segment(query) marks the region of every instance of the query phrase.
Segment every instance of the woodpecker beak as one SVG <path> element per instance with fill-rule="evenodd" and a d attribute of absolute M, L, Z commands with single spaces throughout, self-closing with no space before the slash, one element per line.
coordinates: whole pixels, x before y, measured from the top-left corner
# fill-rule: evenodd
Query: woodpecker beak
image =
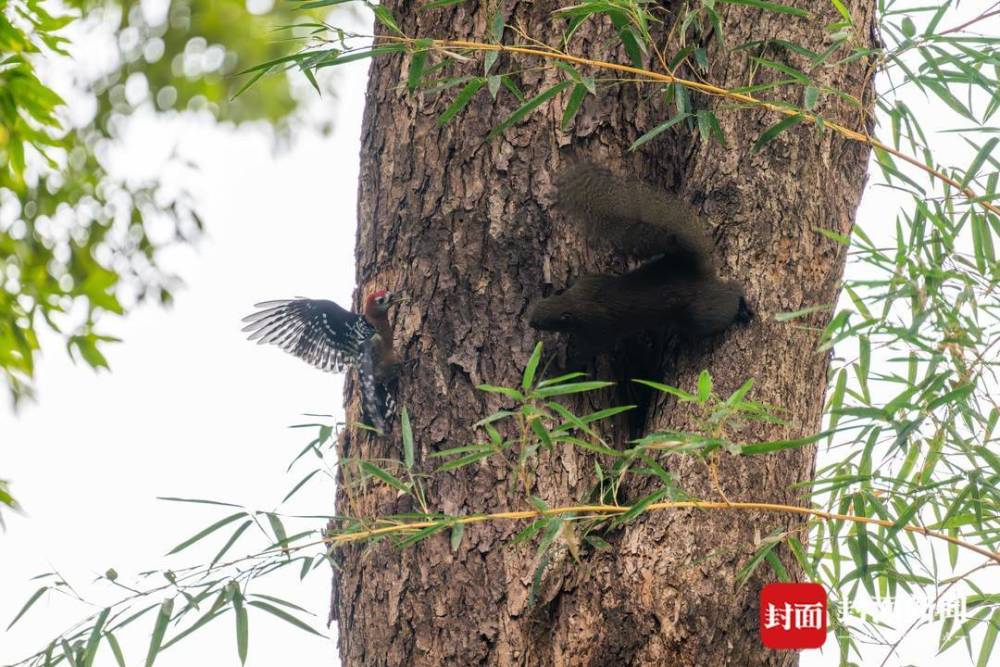
<path fill-rule="evenodd" d="M 404 303 L 409 301 L 409 298 L 401 294 L 393 293 L 388 301 L 388 305 Z"/>

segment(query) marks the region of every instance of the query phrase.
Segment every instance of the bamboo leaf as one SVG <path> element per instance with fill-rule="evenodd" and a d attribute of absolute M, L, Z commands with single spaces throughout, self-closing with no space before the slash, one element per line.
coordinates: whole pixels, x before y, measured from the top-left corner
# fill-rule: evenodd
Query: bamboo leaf
<path fill-rule="evenodd" d="M 245 664 L 248 651 L 248 616 L 243 597 L 238 588 L 237 588 L 233 597 L 233 607 L 235 615 L 235 625 L 238 655 L 241 665 Z"/>
<path fill-rule="evenodd" d="M 527 393 L 533 385 L 536 372 L 541 359 L 542 349 L 542 343 L 538 341 L 525 367 L 522 378 L 522 389 Z"/>
<path fill-rule="evenodd" d="M 325 635 L 314 628 L 307 623 L 293 616 L 283 609 L 259 600 L 249 600 L 247 604 L 258 609 L 262 609 L 273 616 L 279 618 L 287 623 L 290 623 L 296 627 L 318 637 L 325 637 Z"/>
<path fill-rule="evenodd" d="M 979 655 L 976 667 L 987 667 L 991 664 L 990 659 L 993 653 L 996 643 L 998 632 L 1000 632 L 1000 609 L 993 612 L 993 614 L 986 629 L 981 646 Z"/>
<path fill-rule="evenodd" d="M 407 86 L 409 91 L 413 92 L 419 87 L 424 75 L 425 66 L 430 52 L 430 47 L 433 41 L 429 39 L 420 39 L 415 42 L 407 77 Z"/>
<path fill-rule="evenodd" d="M 410 420 L 407 409 L 403 407 L 401 413 L 401 431 L 403 444 L 404 460 L 404 464 L 407 470 L 412 470 L 414 465 L 414 443 L 412 430 Z"/>
<path fill-rule="evenodd" d="M 156 618 L 147 653 L 145 663 L 145 667 L 152 667 L 160 650 L 167 627 L 172 615 L 174 603 L 173 598 L 168 598 L 160 605 L 160 609 Z"/>
<path fill-rule="evenodd" d="M 93 626 L 89 637 L 84 649 L 81 667 L 92 667 L 100 642 L 104 625 L 110 612 L 110 608 L 104 608 L 100 613 Z"/>
<path fill-rule="evenodd" d="M 776 123 L 766 130 L 761 135 L 754 144 L 750 153 L 757 153 L 768 143 L 774 139 L 780 134 L 803 120 L 803 116 L 797 114 L 793 116 L 787 117 Z"/>
<path fill-rule="evenodd" d="M 103 634 L 107 642 L 111 649 L 118 667 L 126 667 L 125 657 L 120 645 L 115 636 L 109 631 Z"/>
<path fill-rule="evenodd" d="M 758 8 L 773 12 L 787 14 L 803 18 L 811 18 L 812 15 L 807 11 L 797 8 L 763 0 L 719 0 L 726 3 L 744 5 Z"/>
<path fill-rule="evenodd" d="M 690 113 L 678 113 L 678 114 L 648 131 L 633 142 L 629 147 L 628 151 L 633 151 L 657 137 L 668 129 L 690 117 Z"/>
<path fill-rule="evenodd" d="M 509 128 L 524 118 L 534 110 L 548 101 L 573 84 L 572 81 L 566 80 L 556 84 L 535 96 L 525 102 L 509 116 L 491 131 L 488 136 L 488 140 L 492 140 L 501 134 Z"/>
<path fill-rule="evenodd" d="M 588 87 L 582 83 L 578 83 L 574 87 L 564 110 L 560 125 L 564 130 L 569 127 L 572 120 L 575 116 L 589 92 Z"/>
<path fill-rule="evenodd" d="M 179 552 L 183 550 L 211 534 L 220 528 L 241 518 L 247 516 L 246 512 L 241 511 L 226 517 L 209 526 L 178 545 L 168 552 L 167 555 L 171 555 Z"/>
<path fill-rule="evenodd" d="M 410 490 L 408 485 L 390 474 L 376 465 L 368 461 L 361 461 L 360 466 L 363 471 L 372 476 L 384 482 L 391 487 L 408 494 Z"/>
<path fill-rule="evenodd" d="M 7 627 L 6 629 L 8 632 L 31 607 L 49 588 L 48 586 L 43 586 L 36 590 L 29 598 Z"/>
<path fill-rule="evenodd" d="M 457 115 L 473 98 L 485 83 L 485 78 L 474 78 L 462 89 L 453 101 L 437 120 L 437 125 L 440 127 L 445 125 Z"/>

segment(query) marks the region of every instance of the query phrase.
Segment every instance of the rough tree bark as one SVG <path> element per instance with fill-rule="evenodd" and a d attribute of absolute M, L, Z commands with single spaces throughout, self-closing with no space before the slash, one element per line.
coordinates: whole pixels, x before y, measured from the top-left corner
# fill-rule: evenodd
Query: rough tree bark
<path fill-rule="evenodd" d="M 419 466 L 432 470 L 427 453 L 473 441 L 470 425 L 503 403 L 474 389 L 478 383 L 515 384 L 537 337 L 525 322 L 528 303 L 584 273 L 624 268 L 624 261 L 583 243 L 559 211 L 552 210 L 554 173 L 576 156 L 586 156 L 624 175 L 658 184 L 689 197 L 713 225 L 722 275 L 743 281 L 757 317 L 752 325 L 685 349 L 646 334 L 600 357 L 590 370 L 606 380 L 643 377 L 690 388 L 701 369 L 709 369 L 721 394 L 731 392 L 752 376 L 755 399 L 787 408 L 788 426 L 750 427 L 730 436 L 747 441 L 803 436 L 819 427 L 829 357 L 814 351 L 827 314 L 789 323 L 775 322 L 775 313 L 835 302 L 845 260 L 844 248 L 814 231 L 819 227 L 849 235 L 865 179 L 868 150 L 834 134 L 799 125 L 752 155 L 750 145 L 777 117 L 765 111 L 725 108 L 725 102 L 695 95 L 696 106 L 716 109 L 728 146 L 701 140 L 695 133 L 673 130 L 633 154 L 626 149 L 639 135 L 672 113 L 647 86 L 615 85 L 588 99 L 567 132 L 557 129 L 562 104 L 544 107 L 494 141 L 485 142 L 486 133 L 516 107 L 510 95 L 495 104 L 484 90 L 455 120 L 440 129 L 434 122 L 452 95 L 408 94 L 403 85 L 407 60 L 402 56 L 373 61 L 363 126 L 357 247 L 359 295 L 376 285 L 404 291 L 413 299 L 397 314 L 395 340 L 410 363 L 402 377 L 402 400 L 412 414 Z M 505 546 L 522 525 L 470 525 L 456 553 L 442 533 L 402 551 L 386 543 L 341 550 L 332 615 L 338 621 L 343 665 L 789 665 L 797 655 L 763 650 L 757 637 L 756 600 L 766 567 L 742 588 L 734 585 L 736 571 L 771 530 L 801 528 L 797 518 L 740 512 L 667 511 L 647 515 L 607 538 L 614 548 L 585 554 L 578 565 L 565 555 L 548 566 L 538 603 L 527 606 L 534 563 L 533 545 Z M 815 452 L 807 448 L 764 457 L 720 459 L 721 488 L 730 500 L 802 502 L 790 484 L 811 478 Z M 431 509 L 452 513 L 493 512 L 526 507 L 526 499 L 501 465 L 489 462 L 429 478 Z M 821 51 L 828 44 L 824 26 L 838 18 L 830 2 L 812 2 L 810 21 L 736 5 L 716 5 L 724 19 L 726 45 L 777 37 Z M 419 2 L 385 1 L 407 35 L 484 40 L 494 3 L 463 3 L 435 10 L 419 10 Z M 581 452 L 567 449 L 542 456 L 531 493 L 553 506 L 579 500 L 592 482 L 593 461 Z M 822 98 L 818 113 L 859 128 L 871 108 L 867 62 L 812 71 L 818 84 L 849 91 L 862 100 L 862 111 L 832 96 Z M 660 427 L 686 428 L 695 423 L 689 410 L 657 399 L 636 420 L 611 423 L 603 436 L 616 443 Z M 712 65 L 705 79 L 722 86 L 737 87 L 772 79 L 774 72 L 754 70 L 745 54 L 728 54 L 714 37 L 706 42 Z M 547 43 L 556 43 L 555 2 L 501 2 L 506 22 Z M 609 25 L 601 23 L 583 27 L 570 48 L 593 58 L 628 62 Z M 357 497 L 338 497 L 338 512 L 376 516 L 413 509 L 386 489 L 372 489 Z M 696 498 L 719 499 L 702 462 L 673 456 L 667 462 L 678 483 Z M 355 431 L 342 443 L 350 456 L 398 458 L 398 437 L 380 440 Z M 852 3 L 857 44 L 872 42 L 873 3 Z M 596 408 L 649 398 L 623 386 L 587 400 Z M 524 90 L 537 91 L 559 79 L 552 69 L 528 69 L 519 77 Z M 546 349 L 560 351 L 555 365 L 566 365 L 566 341 L 546 335 Z M 765 57 L 804 65 L 787 51 L 771 48 Z M 669 4 L 668 28 L 680 7 Z M 645 491 L 637 485 L 626 491 L 632 499 Z"/>

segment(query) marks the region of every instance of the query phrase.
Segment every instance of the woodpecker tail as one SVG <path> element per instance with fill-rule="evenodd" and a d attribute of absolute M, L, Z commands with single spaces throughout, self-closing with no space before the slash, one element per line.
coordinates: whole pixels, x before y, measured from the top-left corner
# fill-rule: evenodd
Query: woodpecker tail
<path fill-rule="evenodd" d="M 358 365 L 358 373 L 361 395 L 361 401 L 364 421 L 384 433 L 387 423 L 395 411 L 395 394 L 392 382 L 385 383 L 378 381 L 375 366 L 377 357 L 376 352 L 376 343 L 373 338 L 364 342 Z"/>

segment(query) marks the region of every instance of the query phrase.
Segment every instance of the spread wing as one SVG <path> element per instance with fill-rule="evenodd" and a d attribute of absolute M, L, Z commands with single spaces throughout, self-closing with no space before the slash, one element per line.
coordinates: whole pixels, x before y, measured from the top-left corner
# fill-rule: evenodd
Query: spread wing
<path fill-rule="evenodd" d="M 347 366 L 356 365 L 364 343 L 375 332 L 370 324 L 361 316 L 344 309 L 332 301 L 298 298 L 290 300 L 265 301 L 254 305 L 260 310 L 242 319 L 248 323 L 242 330 L 249 333 L 248 340 L 255 340 L 260 344 L 274 344 L 323 371 L 340 372 Z"/>

